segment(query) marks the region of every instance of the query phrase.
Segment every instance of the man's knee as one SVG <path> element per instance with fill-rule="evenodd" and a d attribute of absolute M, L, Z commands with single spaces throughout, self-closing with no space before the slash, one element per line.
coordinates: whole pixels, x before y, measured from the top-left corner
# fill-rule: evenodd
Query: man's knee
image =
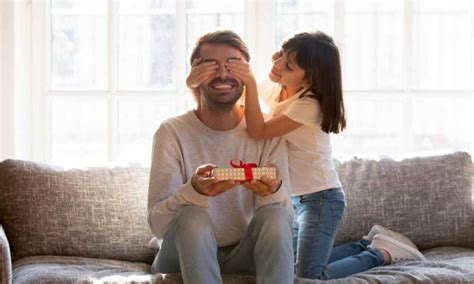
<path fill-rule="evenodd" d="M 208 213 L 206 209 L 196 206 L 184 206 L 179 209 L 175 218 L 175 231 L 179 236 L 188 238 L 191 237 L 203 237 L 207 234 L 213 233 L 212 227 L 212 223 Z"/>
<path fill-rule="evenodd" d="M 291 219 L 292 217 L 288 209 L 287 208 L 280 205 L 269 205 L 259 208 L 255 213 L 255 217 L 258 221 L 263 222 L 276 222 L 291 223 Z"/>
<path fill-rule="evenodd" d="M 278 205 L 268 205 L 258 209 L 255 213 L 255 225 L 257 230 L 262 230 L 268 234 L 276 236 L 291 236 L 292 230 L 292 216 L 288 209 L 282 206 Z"/>

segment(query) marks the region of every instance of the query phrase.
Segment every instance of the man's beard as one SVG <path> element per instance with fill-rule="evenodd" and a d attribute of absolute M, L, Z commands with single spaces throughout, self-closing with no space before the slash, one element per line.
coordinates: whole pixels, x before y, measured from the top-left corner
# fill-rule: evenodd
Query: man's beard
<path fill-rule="evenodd" d="M 199 89 L 202 98 L 205 102 L 208 108 L 214 111 L 219 112 L 226 112 L 231 110 L 235 105 L 235 104 L 240 98 L 243 92 L 243 84 L 232 78 L 220 79 L 222 78 L 215 78 L 209 83 L 205 85 L 201 85 Z M 224 84 L 229 84 L 235 86 L 227 92 L 223 91 L 214 90 L 212 86 L 219 83 Z"/>

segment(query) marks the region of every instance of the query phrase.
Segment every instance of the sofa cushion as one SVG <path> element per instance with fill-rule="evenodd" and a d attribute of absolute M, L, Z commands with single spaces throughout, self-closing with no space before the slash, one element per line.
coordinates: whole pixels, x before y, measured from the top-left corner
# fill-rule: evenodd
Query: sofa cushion
<path fill-rule="evenodd" d="M 472 187 L 471 174 L 472 162 L 469 154 L 460 152 L 436 156 L 411 158 L 398 161 L 391 159 L 355 159 L 339 164 L 337 169 L 347 197 L 347 206 L 342 224 L 339 231 L 336 243 L 342 243 L 357 239 L 367 234 L 373 224 L 380 224 L 410 237 L 421 250 L 441 246 L 459 246 L 474 248 L 474 219 L 472 207 Z"/>
<path fill-rule="evenodd" d="M 180 274 L 158 274 L 152 275 L 148 272 L 150 268 L 148 264 L 96 259 L 73 257 L 45 256 L 35 256 L 22 259 L 14 263 L 13 272 L 13 281 L 17 284 L 42 283 L 46 284 L 55 283 L 147 283 L 179 284 L 183 283 Z M 474 283 L 474 250 L 468 249 L 443 247 L 424 252 L 428 261 L 415 261 L 379 267 L 341 279 L 326 281 L 295 278 L 294 284 L 346 284 L 369 283 Z M 223 284 L 242 284 L 255 283 L 255 278 L 251 276 L 235 275 L 223 275 Z"/>
<path fill-rule="evenodd" d="M 120 261 L 96 259 L 77 257 L 43 256 L 35 256 L 22 259 L 14 263 L 13 278 L 14 284 L 44 283 L 42 284 L 62 283 L 149 283 L 183 284 L 180 273 L 168 274 L 150 274 L 150 265 L 142 263 L 135 263 Z M 255 279 L 253 276 L 235 275 L 223 275 L 223 283 L 228 284 L 248 284 L 255 283 Z"/>
<path fill-rule="evenodd" d="M 150 268 L 148 264 L 111 260 L 76 257 L 50 256 L 33 256 L 20 259 L 20 260 L 14 263 L 13 272 L 13 282 L 16 283 L 109 283 L 123 283 L 127 282 L 142 283 L 152 283 L 153 277 L 149 273 Z"/>
<path fill-rule="evenodd" d="M 152 236 L 149 230 L 146 218 L 147 212 L 148 169 L 136 168 L 99 168 L 83 170 L 62 170 L 35 163 L 16 160 L 7 160 L 0 163 L 0 222 L 3 226 L 9 241 L 13 260 L 28 256 L 39 255 L 56 255 L 79 256 L 133 261 L 152 262 L 155 253 L 146 246 Z"/>

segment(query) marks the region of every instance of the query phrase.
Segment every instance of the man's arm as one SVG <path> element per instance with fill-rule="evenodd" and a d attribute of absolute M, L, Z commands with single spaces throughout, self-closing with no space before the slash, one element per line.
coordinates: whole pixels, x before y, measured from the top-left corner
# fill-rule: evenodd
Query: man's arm
<path fill-rule="evenodd" d="M 169 125 L 165 121 L 154 135 L 148 199 L 148 221 L 152 232 L 158 238 L 162 238 L 168 229 L 177 212 L 180 207 L 188 205 L 196 205 L 202 207 L 208 207 L 208 196 L 200 194 L 194 190 L 191 184 L 191 177 L 187 177 L 181 156 L 180 150 L 177 137 Z"/>

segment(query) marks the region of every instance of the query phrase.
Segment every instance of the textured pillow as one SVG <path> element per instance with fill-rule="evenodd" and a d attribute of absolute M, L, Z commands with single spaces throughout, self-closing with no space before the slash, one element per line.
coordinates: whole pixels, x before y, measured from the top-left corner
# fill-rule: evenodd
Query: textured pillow
<path fill-rule="evenodd" d="M 26 256 L 41 255 L 52 255 L 77 256 L 145 262 L 151 262 L 155 253 L 146 246 L 152 236 L 147 223 L 147 198 L 149 170 L 142 168 L 99 168 L 83 170 L 59 170 L 36 163 L 14 160 L 7 160 L 0 163 L 0 222 L 3 226 L 9 241 L 13 261 Z"/>
<path fill-rule="evenodd" d="M 461 152 L 451 154 L 437 156 L 413 158 L 397 161 L 389 159 L 375 160 L 354 159 L 338 165 L 337 169 L 346 193 L 347 203 L 344 219 L 339 231 L 336 243 L 342 243 L 359 238 L 367 234 L 373 224 L 380 224 L 410 237 L 421 250 L 441 246 L 459 246 L 474 248 L 474 217 L 472 207 L 472 189 L 471 172 L 472 162 L 469 154 Z"/>

